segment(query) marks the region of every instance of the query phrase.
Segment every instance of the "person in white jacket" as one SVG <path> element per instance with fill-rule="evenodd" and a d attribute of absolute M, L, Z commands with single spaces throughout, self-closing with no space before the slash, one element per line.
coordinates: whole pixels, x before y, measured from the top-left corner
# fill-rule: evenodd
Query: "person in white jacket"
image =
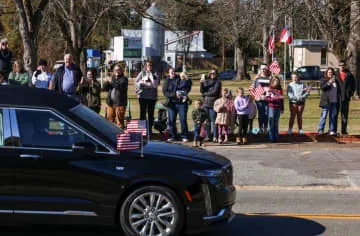
<path fill-rule="evenodd" d="M 49 85 L 52 78 L 52 75 L 49 71 L 48 73 L 48 68 L 46 60 L 40 58 L 37 69 L 33 74 L 32 79 L 32 85 L 36 87 L 36 88 L 40 88 L 49 89 Z"/>

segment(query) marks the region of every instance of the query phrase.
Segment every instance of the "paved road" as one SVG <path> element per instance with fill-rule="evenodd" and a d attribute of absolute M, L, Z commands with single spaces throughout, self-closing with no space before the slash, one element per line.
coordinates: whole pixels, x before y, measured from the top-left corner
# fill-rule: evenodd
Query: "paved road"
<path fill-rule="evenodd" d="M 360 231 L 360 145 L 316 144 L 307 144 L 285 145 L 277 144 L 275 145 L 251 145 L 243 147 L 235 146 L 224 146 L 220 148 L 216 146 L 207 147 L 208 151 L 213 151 L 228 157 L 232 160 L 234 167 L 235 184 L 237 185 L 237 200 L 234 210 L 236 217 L 230 224 L 210 228 L 200 236 L 255 235 L 291 235 L 307 236 L 318 235 L 345 236 L 350 235 L 358 236 Z M 48 236 L 72 235 L 87 236 L 102 236 L 119 235 L 115 228 L 109 228 L 90 226 L 73 227 L 48 226 L 44 227 L 26 228 L 22 227 L 0 229 L 0 234 L 15 236 L 25 235 Z"/>

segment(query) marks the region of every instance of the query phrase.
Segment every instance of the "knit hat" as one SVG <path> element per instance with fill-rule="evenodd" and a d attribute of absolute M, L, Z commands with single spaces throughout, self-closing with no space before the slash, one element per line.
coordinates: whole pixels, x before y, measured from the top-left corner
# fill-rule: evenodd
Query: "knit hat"
<path fill-rule="evenodd" d="M 8 43 L 8 39 L 6 38 L 2 38 L 4 39 L 1 39 L 0 43 L 3 44 L 4 43 Z"/>
<path fill-rule="evenodd" d="M 261 70 L 266 69 L 268 70 L 269 69 L 267 65 L 263 64 L 260 66 L 260 68 Z"/>
<path fill-rule="evenodd" d="M 40 59 L 38 65 L 41 66 L 47 66 L 47 63 L 45 59 Z"/>

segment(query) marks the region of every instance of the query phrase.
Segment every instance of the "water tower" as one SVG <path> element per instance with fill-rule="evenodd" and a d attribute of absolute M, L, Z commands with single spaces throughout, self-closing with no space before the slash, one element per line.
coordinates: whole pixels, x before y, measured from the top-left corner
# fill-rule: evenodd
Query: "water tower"
<path fill-rule="evenodd" d="M 164 45 L 165 31 L 162 25 L 164 21 L 164 13 L 158 8 L 154 2 L 151 7 L 145 11 L 148 17 L 143 17 L 142 20 L 142 60 L 144 61 L 150 59 L 153 63 L 153 69 L 158 72 L 162 72 L 162 59 L 164 55 Z"/>

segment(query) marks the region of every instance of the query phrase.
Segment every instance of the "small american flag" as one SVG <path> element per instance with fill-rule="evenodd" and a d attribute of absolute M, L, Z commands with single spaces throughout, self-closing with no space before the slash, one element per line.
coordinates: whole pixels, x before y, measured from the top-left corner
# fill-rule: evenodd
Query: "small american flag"
<path fill-rule="evenodd" d="M 140 149 L 142 144 L 141 140 L 142 138 L 142 134 L 139 132 L 125 132 L 123 133 L 118 135 L 117 138 L 117 149 L 118 151 L 133 150 Z"/>
<path fill-rule="evenodd" d="M 142 133 L 143 136 L 146 136 L 147 134 L 147 124 L 146 120 L 131 120 L 127 122 L 127 130 L 129 133 L 132 132 L 138 132 Z"/>
<path fill-rule="evenodd" d="M 264 94 L 265 90 L 260 84 L 257 88 L 254 88 L 254 87 L 252 84 L 249 89 L 249 93 L 253 96 L 256 98 L 254 99 L 258 99 Z"/>
<path fill-rule="evenodd" d="M 279 74 L 281 70 L 280 69 L 279 63 L 277 61 L 273 61 L 269 66 L 269 70 L 273 73 L 275 74 Z"/>

